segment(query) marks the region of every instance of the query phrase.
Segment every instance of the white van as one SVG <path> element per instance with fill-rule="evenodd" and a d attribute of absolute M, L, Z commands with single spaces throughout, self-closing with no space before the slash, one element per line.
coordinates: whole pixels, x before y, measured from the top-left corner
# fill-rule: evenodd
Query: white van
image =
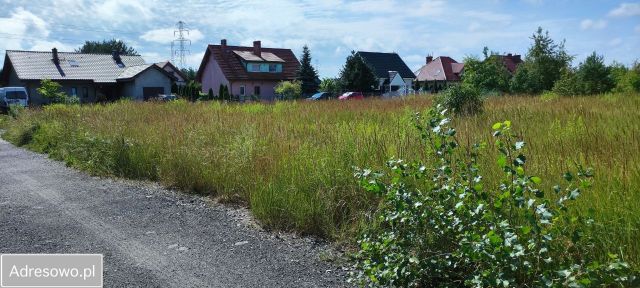
<path fill-rule="evenodd" d="M 6 111 L 12 105 L 19 105 L 23 107 L 27 107 L 29 98 L 27 91 L 24 87 L 4 87 L 0 89 L 0 109 Z"/>

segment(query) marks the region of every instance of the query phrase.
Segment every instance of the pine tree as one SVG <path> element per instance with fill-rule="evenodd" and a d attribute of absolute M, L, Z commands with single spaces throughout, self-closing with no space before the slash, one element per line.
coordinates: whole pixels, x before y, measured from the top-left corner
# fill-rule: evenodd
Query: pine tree
<path fill-rule="evenodd" d="M 367 92 L 372 92 L 377 82 L 376 77 L 373 72 L 373 71 L 359 55 L 352 51 L 350 56 L 348 56 L 345 64 L 340 73 L 340 79 L 342 87 L 348 91 Z"/>
<path fill-rule="evenodd" d="M 303 48 L 303 52 L 301 60 L 301 65 L 298 71 L 297 78 L 302 84 L 302 89 L 303 95 L 311 94 L 317 92 L 319 85 L 319 79 L 318 74 L 316 70 L 312 65 L 312 59 L 310 54 L 310 50 L 306 44 Z"/>

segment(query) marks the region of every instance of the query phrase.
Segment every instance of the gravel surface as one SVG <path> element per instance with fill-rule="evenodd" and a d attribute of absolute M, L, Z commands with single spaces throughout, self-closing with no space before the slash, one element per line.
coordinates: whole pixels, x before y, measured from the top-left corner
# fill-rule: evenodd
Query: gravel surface
<path fill-rule="evenodd" d="M 309 238 L 300 238 L 286 234 L 278 234 L 262 231 L 255 225 L 246 209 L 229 207 L 218 204 L 205 198 L 167 190 L 153 183 L 95 178 L 67 167 L 62 163 L 50 160 L 46 156 L 27 151 L 0 140 L 0 253 L 95 253 L 104 255 L 104 287 L 345 287 L 345 269 L 336 264 L 320 261 L 320 255 L 333 255 L 333 249 L 325 243 Z"/>

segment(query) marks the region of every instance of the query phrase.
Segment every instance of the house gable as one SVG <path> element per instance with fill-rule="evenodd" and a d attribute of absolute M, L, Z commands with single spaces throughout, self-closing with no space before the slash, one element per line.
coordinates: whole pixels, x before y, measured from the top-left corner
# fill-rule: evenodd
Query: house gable
<path fill-rule="evenodd" d="M 389 79 L 389 71 L 395 71 L 399 73 L 402 78 L 410 79 L 414 79 L 415 75 L 397 53 L 366 52 L 362 51 L 358 51 L 356 54 L 360 56 L 373 70 L 374 74 L 381 79 Z"/>

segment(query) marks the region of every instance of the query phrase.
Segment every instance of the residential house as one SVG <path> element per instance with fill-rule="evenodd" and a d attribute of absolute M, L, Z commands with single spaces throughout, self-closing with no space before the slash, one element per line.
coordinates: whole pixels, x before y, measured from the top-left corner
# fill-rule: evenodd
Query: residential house
<path fill-rule="evenodd" d="M 30 105 L 40 105 L 48 103 L 48 99 L 41 96 L 36 90 L 43 79 L 49 79 L 61 84 L 63 92 L 71 96 L 77 96 L 81 103 L 87 103 L 116 100 L 122 97 L 129 97 L 135 100 L 145 100 L 161 94 L 170 94 L 171 85 L 175 78 L 156 64 L 146 64 L 141 56 L 127 56 L 114 52 L 110 54 L 93 54 L 69 52 L 58 52 L 55 47 L 50 51 L 22 51 L 10 50 L 6 51 L 3 72 L 0 76 L 0 81 L 5 86 L 18 86 L 27 88 L 30 98 Z"/>
<path fill-rule="evenodd" d="M 162 62 L 156 63 L 157 66 L 171 74 L 175 78 L 175 82 L 174 83 L 179 86 L 183 86 L 187 84 L 188 80 L 188 78 L 181 70 L 176 67 L 169 61 L 166 61 Z"/>
<path fill-rule="evenodd" d="M 376 88 L 383 96 L 394 96 L 407 95 L 412 87 L 412 84 L 415 78 L 415 75 L 397 53 L 391 53 L 369 52 L 358 51 L 356 54 L 364 60 L 372 69 L 379 82 Z"/>
<path fill-rule="evenodd" d="M 237 97 L 242 101 L 246 99 L 254 99 L 270 101 L 275 99 L 276 95 L 275 90 L 276 85 L 282 81 L 288 81 L 295 80 L 300 64 L 292 50 L 280 48 L 266 48 L 261 46 L 261 41 L 253 41 L 253 47 L 229 46 L 224 38 L 219 45 L 208 45 L 195 79 L 202 84 L 202 90 L 206 93 L 211 89 L 217 94 L 221 85 L 226 85 L 230 94 Z"/>
<path fill-rule="evenodd" d="M 431 56 L 427 56 L 425 65 L 415 72 L 417 77 L 416 80 L 419 87 L 423 91 L 435 93 L 445 88 L 450 85 L 461 81 L 461 77 L 464 67 L 464 63 L 459 63 L 450 57 L 446 56 L 440 56 L 435 59 Z"/>
<path fill-rule="evenodd" d="M 521 59 L 521 55 L 515 55 L 510 53 L 506 55 L 492 55 L 489 57 L 496 57 L 501 60 L 507 70 L 511 75 L 515 74 L 516 71 L 519 65 L 523 63 L 523 60 Z"/>

